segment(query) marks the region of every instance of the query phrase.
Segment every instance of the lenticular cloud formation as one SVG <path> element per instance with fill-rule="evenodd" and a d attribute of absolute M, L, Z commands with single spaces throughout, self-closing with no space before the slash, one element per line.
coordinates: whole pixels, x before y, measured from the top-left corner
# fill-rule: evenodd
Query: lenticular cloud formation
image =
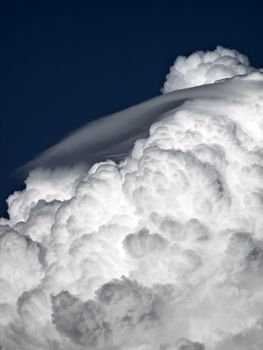
<path fill-rule="evenodd" d="M 144 129 L 149 125 L 148 134 L 141 138 L 142 133 L 134 130 L 135 145 L 121 161 L 104 160 L 91 166 L 76 164 L 72 167 L 38 168 L 29 173 L 24 191 L 15 193 L 8 198 L 10 220 L 0 220 L 0 341 L 2 349 L 7 350 L 85 350 L 259 350 L 263 348 L 263 98 L 263 73 L 250 67 L 246 57 L 236 52 L 219 47 L 213 52 L 199 52 L 186 59 L 178 59 L 164 86 L 164 92 L 184 88 L 159 97 L 119 115 L 134 119 L 134 114 L 145 117 Z M 148 118 L 157 112 L 159 117 Z"/>

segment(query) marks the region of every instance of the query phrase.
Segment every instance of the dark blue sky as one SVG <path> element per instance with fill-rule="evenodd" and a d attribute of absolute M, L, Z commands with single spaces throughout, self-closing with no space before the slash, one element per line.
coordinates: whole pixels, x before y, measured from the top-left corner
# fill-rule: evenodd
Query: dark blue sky
<path fill-rule="evenodd" d="M 12 175 L 15 169 L 58 141 L 70 132 L 91 120 L 140 102 L 158 94 L 170 66 L 178 54 L 188 55 L 198 49 L 205 50 L 214 49 L 217 44 L 236 49 L 247 55 L 255 67 L 263 67 L 263 30 L 262 17 L 263 9 L 253 3 L 241 5 L 230 2 L 210 2 L 193 5 L 187 1 L 180 5 L 175 1 L 141 1 L 139 6 L 127 7 L 126 1 L 116 2 L 107 1 L 107 7 L 101 1 L 95 6 L 89 1 L 21 1 L 7 1 L 1 12 L 2 84 L 1 132 L 0 136 L 1 148 L 0 196 L 1 214 L 5 211 L 4 201 L 9 194 L 22 187 L 22 180 Z"/>

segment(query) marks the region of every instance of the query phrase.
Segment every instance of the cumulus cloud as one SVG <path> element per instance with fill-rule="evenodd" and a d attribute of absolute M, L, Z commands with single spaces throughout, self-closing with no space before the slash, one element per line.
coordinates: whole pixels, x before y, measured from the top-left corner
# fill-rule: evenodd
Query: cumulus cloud
<path fill-rule="evenodd" d="M 250 67 L 246 58 L 235 51 L 219 47 L 213 52 L 195 54 L 188 59 L 179 59 L 175 65 L 182 68 L 183 79 L 177 74 L 167 89 L 172 89 L 215 82 L 219 79 L 234 77 L 214 84 L 179 90 L 156 98 L 86 127 L 50 150 L 33 164 L 53 166 L 34 169 L 28 176 L 25 190 L 11 195 L 8 200 L 9 219 L 0 219 L 0 344 L 3 350 L 61 350 L 201 350 L 262 349 L 263 291 L 263 78 L 262 73 Z M 104 142 L 95 139 L 83 140 L 95 131 L 100 136 L 108 125 L 117 125 L 121 118 L 125 119 L 115 134 Z M 105 160 L 106 156 L 121 147 L 124 135 L 129 135 L 129 141 L 122 149 L 121 161 Z M 59 156 L 75 165 L 64 167 L 55 166 Z M 192 81 L 191 68 L 203 79 Z M 87 149 L 94 150 L 95 154 L 81 158 Z M 79 147 L 84 151 L 73 161 Z M 79 161 L 88 159 L 88 164 L 80 165 Z M 112 152 L 103 149 L 110 144 Z M 76 145 L 74 152 L 70 152 L 72 144 Z M 90 165 L 95 158 L 101 162 Z"/>
<path fill-rule="evenodd" d="M 235 50 L 228 49 L 218 45 L 214 51 L 197 51 L 188 57 L 180 56 L 178 57 L 171 68 L 169 73 L 166 78 L 162 91 L 164 93 L 168 93 L 172 91 L 206 84 L 211 84 L 223 79 L 230 78 L 239 75 L 246 75 L 256 70 L 252 67 L 250 65 L 249 59 L 244 55 Z"/>
<path fill-rule="evenodd" d="M 142 286 L 126 278 L 119 280 L 115 279 L 102 285 L 96 292 L 96 299 L 83 302 L 66 292 L 62 292 L 53 298 L 53 321 L 58 330 L 77 343 L 83 344 L 89 348 L 98 348 L 98 349 L 122 347 L 130 343 L 139 342 L 144 342 L 145 332 L 153 332 L 153 328 L 158 319 L 156 314 L 156 302 L 151 290 Z"/>

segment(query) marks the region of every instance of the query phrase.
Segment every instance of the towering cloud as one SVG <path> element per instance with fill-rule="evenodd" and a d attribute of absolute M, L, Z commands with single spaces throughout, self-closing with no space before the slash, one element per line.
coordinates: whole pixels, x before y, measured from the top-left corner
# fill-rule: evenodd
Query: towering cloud
<path fill-rule="evenodd" d="M 248 58 L 237 51 L 224 48 L 218 45 L 215 51 L 206 51 L 208 52 L 199 51 L 194 53 L 188 57 L 180 56 L 178 57 L 171 68 L 169 73 L 166 78 L 163 89 L 162 90 L 164 94 L 175 90 L 188 88 L 190 87 L 213 83 L 220 80 L 240 75 L 245 75 L 255 71 L 255 68 L 251 67 Z"/>
<path fill-rule="evenodd" d="M 45 153 L 30 164 L 46 166 L 32 170 L 28 176 L 25 189 L 8 197 L 9 219 L 0 219 L 0 344 L 4 350 L 90 350 L 259 350 L 263 348 L 263 151 L 263 73 L 250 67 L 246 57 L 234 51 L 219 47 L 213 52 L 199 52 L 186 59 L 178 58 L 164 86 L 164 92 L 185 88 L 156 98 L 87 126 Z M 119 129 L 103 141 L 103 131 L 110 126 Z M 102 160 L 89 167 L 93 160 Z M 115 160 L 106 160 L 112 154 Z"/>

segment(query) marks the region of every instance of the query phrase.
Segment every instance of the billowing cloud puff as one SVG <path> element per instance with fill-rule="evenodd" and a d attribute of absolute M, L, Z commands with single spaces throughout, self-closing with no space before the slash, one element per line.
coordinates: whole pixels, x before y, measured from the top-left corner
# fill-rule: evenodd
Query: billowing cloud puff
<path fill-rule="evenodd" d="M 12 194 L 8 200 L 9 219 L 0 219 L 0 344 L 3 350 L 205 350 L 235 350 L 262 349 L 263 302 L 263 116 L 263 76 L 259 71 L 211 85 L 176 91 L 130 109 L 131 118 L 126 126 L 138 116 L 147 118 L 140 125 L 148 126 L 148 136 L 136 131 L 131 139 L 137 140 L 132 150 L 118 162 L 106 159 L 91 166 L 76 164 L 72 167 L 37 168 L 28 175 L 25 191 Z M 234 51 L 217 48 L 216 52 L 210 53 L 209 66 L 218 65 L 219 56 L 233 58 L 232 66 L 233 74 L 246 74 L 236 70 L 235 58 L 246 64 L 246 60 Z M 148 118 L 152 113 L 159 113 L 158 118 Z M 126 110 L 123 116 L 130 117 Z"/>
<path fill-rule="evenodd" d="M 178 57 L 171 68 L 169 73 L 166 78 L 162 91 L 164 93 L 168 93 L 172 91 L 206 84 L 211 84 L 219 80 L 230 78 L 239 75 L 245 75 L 255 71 L 255 68 L 251 67 L 248 58 L 244 55 L 235 50 L 231 50 L 220 46 L 217 46 L 216 50 L 204 52 L 202 51 L 197 51 L 188 57 L 180 56 Z"/>

